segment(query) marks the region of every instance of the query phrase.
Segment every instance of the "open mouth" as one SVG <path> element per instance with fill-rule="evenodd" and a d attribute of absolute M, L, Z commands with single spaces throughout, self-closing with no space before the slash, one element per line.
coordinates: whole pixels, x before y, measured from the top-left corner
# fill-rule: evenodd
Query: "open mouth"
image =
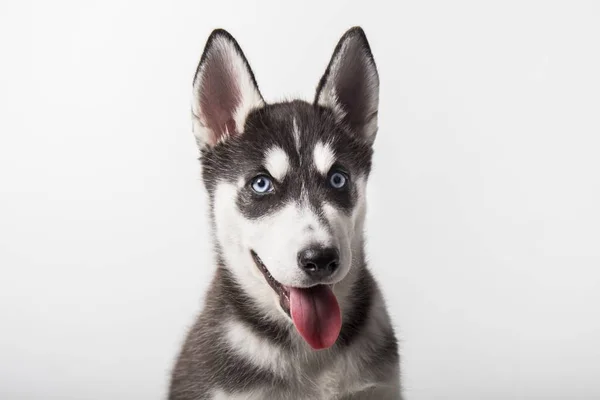
<path fill-rule="evenodd" d="M 251 250 L 253 260 L 269 285 L 278 296 L 280 305 L 286 314 L 290 316 L 298 332 L 311 347 L 317 350 L 331 347 L 337 341 L 341 328 L 341 313 L 339 305 L 332 289 L 332 285 L 320 284 L 307 288 L 299 288 L 283 285 L 274 278 L 255 251 Z"/>
<path fill-rule="evenodd" d="M 291 317 L 290 310 L 290 292 L 289 288 L 279 283 L 271 274 L 256 252 L 252 250 L 251 251 L 252 256 L 258 268 L 261 272 L 270 286 L 275 292 L 279 297 L 280 304 L 282 308 L 286 314 Z"/>

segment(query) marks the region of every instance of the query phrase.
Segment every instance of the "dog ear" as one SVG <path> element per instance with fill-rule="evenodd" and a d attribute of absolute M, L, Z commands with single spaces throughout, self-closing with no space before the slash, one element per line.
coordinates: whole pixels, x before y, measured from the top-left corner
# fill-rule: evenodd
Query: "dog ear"
<path fill-rule="evenodd" d="M 315 98 L 315 104 L 332 109 L 339 121 L 345 124 L 355 133 L 359 135 L 369 143 L 374 141 L 378 128 L 377 121 L 379 97 L 379 78 L 374 59 L 364 31 L 359 27 L 354 27 L 347 31 L 342 37 L 336 47 L 330 62 L 318 85 Z"/>
<path fill-rule="evenodd" d="M 259 91 L 255 78 L 247 61 L 241 49 L 235 39 L 226 30 L 218 29 L 212 32 L 208 39 L 193 81 L 193 101 L 192 105 L 193 121 L 193 129 L 198 144 L 201 149 L 207 146 L 213 146 L 229 137 L 243 132 L 246 119 L 251 110 L 264 106 L 264 101 Z"/>

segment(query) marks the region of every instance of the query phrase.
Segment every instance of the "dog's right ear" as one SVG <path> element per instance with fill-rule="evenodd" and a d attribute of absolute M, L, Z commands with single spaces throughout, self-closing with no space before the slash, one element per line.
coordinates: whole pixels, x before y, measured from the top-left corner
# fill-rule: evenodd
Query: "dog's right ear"
<path fill-rule="evenodd" d="M 235 39 L 226 30 L 218 29 L 213 31 L 208 39 L 193 81 L 193 101 L 192 106 L 194 134 L 200 149 L 213 146 L 229 137 L 243 132 L 246 119 L 251 110 L 264 106 L 264 101 L 261 95 L 250 67 L 241 49 Z"/>

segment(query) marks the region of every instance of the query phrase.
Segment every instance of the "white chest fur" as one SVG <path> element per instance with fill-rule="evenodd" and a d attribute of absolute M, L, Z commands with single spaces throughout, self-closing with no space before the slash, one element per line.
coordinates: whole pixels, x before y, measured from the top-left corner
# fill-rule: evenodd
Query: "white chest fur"
<path fill-rule="evenodd" d="M 262 390 L 257 390 L 252 392 L 228 394 L 222 391 L 215 392 L 213 399 L 247 400 L 276 398 L 280 399 L 309 400 L 317 399 L 322 400 L 336 399 L 349 394 L 361 391 L 375 384 L 366 380 L 361 361 L 360 352 L 364 349 L 360 342 L 350 348 L 346 352 L 332 356 L 326 352 L 316 355 L 307 351 L 292 355 L 280 348 L 275 346 L 266 339 L 259 336 L 241 322 L 229 320 L 226 339 L 230 348 L 259 368 L 263 368 L 292 383 L 297 388 L 296 393 L 273 393 Z M 302 347 L 302 343 L 298 341 L 297 346 Z"/>

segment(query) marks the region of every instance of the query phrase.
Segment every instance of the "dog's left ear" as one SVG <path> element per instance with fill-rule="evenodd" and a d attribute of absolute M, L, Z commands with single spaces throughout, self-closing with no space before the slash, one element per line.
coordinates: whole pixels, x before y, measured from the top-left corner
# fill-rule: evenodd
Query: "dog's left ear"
<path fill-rule="evenodd" d="M 264 106 L 264 101 L 259 91 L 258 86 L 248 62 L 236 40 L 227 31 L 220 29 L 215 29 L 208 39 L 194 78 L 192 107 L 193 117 L 193 129 L 200 149 L 211 147 L 233 135 L 241 134 L 244 130 L 246 118 L 252 110 Z"/>
<path fill-rule="evenodd" d="M 315 103 L 333 110 L 337 118 L 348 126 L 355 134 L 359 135 L 370 144 L 374 141 L 378 127 L 377 123 L 379 96 L 379 78 L 374 59 L 364 31 L 359 27 L 354 27 L 347 31 L 339 41 L 324 75 L 319 82 L 315 98 Z"/>

